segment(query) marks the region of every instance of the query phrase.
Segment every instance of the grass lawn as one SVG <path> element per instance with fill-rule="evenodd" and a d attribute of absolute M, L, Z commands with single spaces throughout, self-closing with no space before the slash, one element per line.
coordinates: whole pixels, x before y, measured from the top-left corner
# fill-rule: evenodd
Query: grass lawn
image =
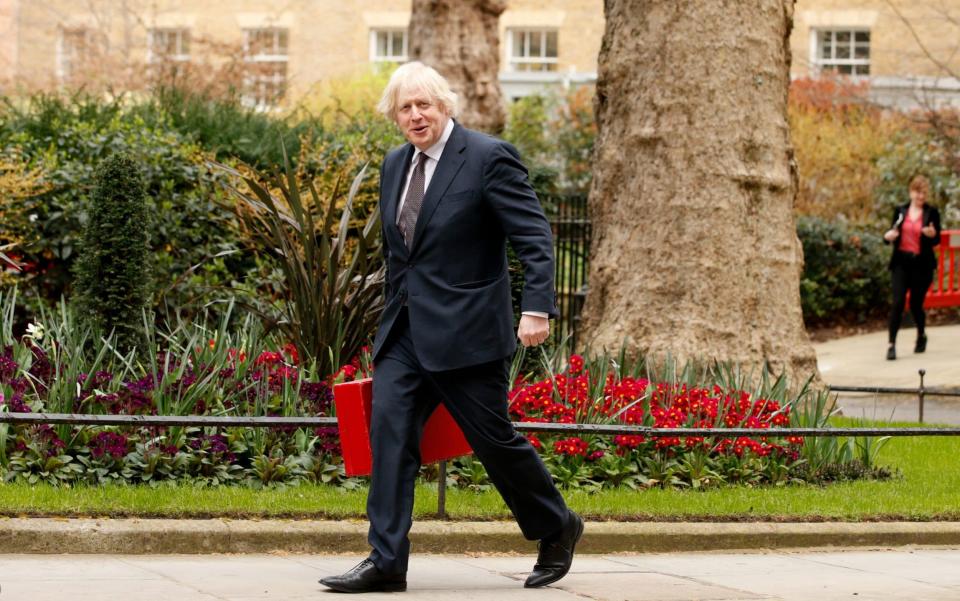
<path fill-rule="evenodd" d="M 879 464 L 899 468 L 903 478 L 883 482 L 869 481 L 838 484 L 823 487 L 793 486 L 774 488 L 726 487 L 705 492 L 666 490 L 612 490 L 591 494 L 566 490 L 564 494 L 572 508 L 593 519 L 641 520 L 960 520 L 960 439 L 953 437 L 905 437 L 892 439 L 882 450 Z M 363 518 L 367 490 L 346 491 L 314 485 L 265 490 L 230 487 L 207 489 L 184 486 L 155 488 L 115 486 L 56 489 L 46 485 L 0 484 L 0 515 L 187 517 L 259 517 Z M 510 515 L 496 492 L 477 493 L 451 489 L 447 491 L 447 511 L 452 519 L 506 519 Z M 424 484 L 417 488 L 416 516 L 423 518 L 436 514 L 437 491 Z"/>

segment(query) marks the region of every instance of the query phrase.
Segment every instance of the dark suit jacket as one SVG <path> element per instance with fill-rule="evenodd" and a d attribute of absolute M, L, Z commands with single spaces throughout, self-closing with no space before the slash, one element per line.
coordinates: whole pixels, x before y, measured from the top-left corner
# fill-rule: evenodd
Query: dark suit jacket
<path fill-rule="evenodd" d="M 933 239 L 922 234 L 920 239 L 921 247 L 920 257 L 922 265 L 933 271 L 937 266 L 937 259 L 934 252 L 934 246 L 939 245 L 941 240 L 941 223 L 938 209 L 926 203 L 923 208 L 922 225 L 926 226 L 932 223 L 937 233 Z M 906 219 L 910 203 L 894 208 L 891 227 L 896 226 L 902 235 L 902 223 Z M 903 254 L 899 252 L 902 236 L 893 241 L 894 247 L 888 268 L 892 269 L 902 261 Z"/>
<path fill-rule="evenodd" d="M 385 291 L 386 303 L 374 343 L 373 357 L 375 361 L 404 303 L 407 307 L 414 346 L 421 365 L 431 371 L 443 371 L 502 359 L 515 351 L 516 343 L 505 243 L 509 240 L 524 268 L 523 311 L 540 311 L 555 316 L 554 261 L 550 228 L 515 148 L 501 140 L 465 128 L 456 122 L 424 196 L 410 252 L 396 224 L 399 200 L 415 149 L 409 143 L 388 153 L 381 168 L 380 207 L 383 224 L 383 247 L 387 270 Z"/>

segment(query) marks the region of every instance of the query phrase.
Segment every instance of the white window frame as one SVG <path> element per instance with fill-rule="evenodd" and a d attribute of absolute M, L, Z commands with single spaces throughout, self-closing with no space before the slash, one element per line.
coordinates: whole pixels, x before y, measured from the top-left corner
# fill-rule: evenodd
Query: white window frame
<path fill-rule="evenodd" d="M 555 28 L 531 27 L 511 27 L 506 29 L 506 46 L 508 71 L 514 72 L 521 71 L 557 71 L 559 61 L 559 31 Z M 521 32 L 527 39 L 526 48 L 530 47 L 529 39 L 535 35 L 540 36 L 540 56 L 515 56 L 514 35 Z M 557 56 L 550 57 L 546 55 L 547 49 L 547 37 L 551 34 L 556 35 L 556 42 Z M 537 69 L 525 69 L 517 68 L 521 65 L 536 65 L 542 67 Z M 542 68 L 547 65 L 546 69 Z"/>
<path fill-rule="evenodd" d="M 280 27 L 262 27 L 244 29 L 244 39 L 243 44 L 244 62 L 253 65 L 271 65 L 281 70 L 280 74 L 267 75 L 257 74 L 244 74 L 244 87 L 243 102 L 248 105 L 259 110 L 267 110 L 275 108 L 279 100 L 285 95 L 287 86 L 287 71 L 289 59 L 289 53 L 290 33 L 288 28 Z M 253 36 L 263 32 L 268 32 L 272 34 L 272 42 L 270 52 L 259 51 L 253 55 L 251 48 L 251 40 Z M 267 84 L 283 89 L 280 94 L 270 98 L 263 92 Z M 282 48 L 280 43 L 281 35 L 286 36 L 286 47 Z M 252 89 L 256 91 L 252 94 L 248 91 Z"/>
<path fill-rule="evenodd" d="M 818 74 L 828 70 L 841 74 L 840 69 L 848 66 L 852 72 L 847 75 L 854 77 L 869 77 L 871 68 L 871 52 L 872 40 L 871 29 L 864 27 L 822 27 L 811 29 L 811 63 Z M 850 58 L 837 58 L 837 34 L 847 33 L 850 37 L 849 45 L 850 51 Z M 856 58 L 857 42 L 857 34 L 867 33 L 869 37 L 866 42 L 868 58 Z M 823 41 L 822 36 L 826 33 L 831 34 L 831 57 L 822 59 Z"/>
<path fill-rule="evenodd" d="M 88 28 L 82 27 L 75 27 L 67 28 L 65 27 L 60 29 L 57 46 L 57 60 L 56 67 L 57 79 L 61 84 L 68 83 L 77 73 L 77 64 L 85 59 L 84 55 L 89 53 L 90 45 L 92 41 L 92 33 Z M 68 58 L 67 53 L 68 47 L 66 42 L 68 35 L 72 36 L 78 34 L 83 37 L 82 47 L 77 48 L 75 47 L 71 48 L 72 54 L 68 67 Z"/>
<path fill-rule="evenodd" d="M 400 28 L 374 28 L 370 30 L 369 39 L 369 60 L 373 63 L 404 63 L 408 61 L 409 52 L 408 41 L 409 41 L 408 30 Z M 381 34 L 386 34 L 388 39 L 387 43 L 388 55 L 378 55 L 378 39 Z M 402 55 L 397 55 L 388 54 L 392 51 L 394 39 L 397 35 L 402 36 Z"/>
<path fill-rule="evenodd" d="M 148 41 L 148 64 L 156 64 L 161 61 L 182 62 L 190 62 L 190 51 L 189 46 L 191 41 L 190 28 L 177 28 L 159 27 L 150 29 Z M 177 52 L 170 54 L 159 53 L 155 51 L 158 35 L 170 35 L 172 34 L 176 36 L 176 46 Z M 187 48 L 184 52 L 184 42 L 185 38 L 187 42 Z"/>

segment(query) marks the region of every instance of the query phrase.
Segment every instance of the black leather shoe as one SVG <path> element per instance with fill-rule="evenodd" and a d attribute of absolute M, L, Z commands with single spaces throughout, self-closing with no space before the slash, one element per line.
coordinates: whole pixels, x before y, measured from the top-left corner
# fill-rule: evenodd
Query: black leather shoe
<path fill-rule="evenodd" d="M 927 343 L 927 337 L 925 334 L 918 337 L 916 341 L 914 352 L 917 353 L 921 353 L 925 352 Z"/>
<path fill-rule="evenodd" d="M 886 359 L 889 360 L 895 360 L 896 356 L 895 347 L 891 345 L 890 347 L 889 345 L 886 355 Z"/>
<path fill-rule="evenodd" d="M 320 583 L 336 591 L 346 593 L 386 592 L 400 592 L 406 590 L 406 583 L 405 574 L 391 575 L 383 574 L 370 559 L 364 559 L 361 563 L 342 575 L 327 577 L 319 580 Z"/>
<path fill-rule="evenodd" d="M 583 520 L 574 512 L 570 511 L 567 523 L 559 533 L 548 538 L 541 540 L 538 546 L 538 558 L 533 570 L 525 582 L 525 587 L 530 588 L 542 587 L 557 581 L 564 577 L 568 572 L 572 564 L 576 544 L 582 536 L 584 528 Z"/>

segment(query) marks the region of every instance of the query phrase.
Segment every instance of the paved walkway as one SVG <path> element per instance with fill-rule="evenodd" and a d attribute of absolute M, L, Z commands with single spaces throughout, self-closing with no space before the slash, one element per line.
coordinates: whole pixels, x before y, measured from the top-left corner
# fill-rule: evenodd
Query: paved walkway
<path fill-rule="evenodd" d="M 606 601 L 835 600 L 960 600 L 960 549 L 911 549 L 891 551 L 838 551 L 750 554 L 673 554 L 578 556 L 570 575 L 552 587 L 536 590 L 522 589 L 522 582 L 535 557 L 472 557 L 461 555 L 415 555 L 411 561 L 407 593 L 394 595 L 360 595 L 350 598 L 377 598 L 447 600 L 602 600 Z M 46 601 L 68 599 L 95 599 L 99 601 L 246 601 L 275 599 L 287 601 L 343 598 L 317 584 L 318 578 L 346 570 L 360 560 L 361 556 L 288 555 L 139 556 L 0 555 L 0 601 Z"/>
<path fill-rule="evenodd" d="M 831 385 L 854 386 L 903 387 L 917 388 L 920 382 L 918 370 L 926 370 L 924 385 L 929 388 L 960 389 L 960 325 L 927 328 L 929 343 L 924 354 L 913 354 L 915 329 L 902 330 L 898 338 L 898 360 L 886 361 L 887 335 L 885 331 L 838 339 L 814 345 L 817 353 L 819 370 L 824 381 Z M 916 421 L 918 416 L 917 397 L 913 395 L 899 397 L 869 393 L 841 393 L 839 403 L 845 415 L 875 419 L 890 419 L 900 421 Z M 926 423 L 960 424 L 960 398 L 938 397 L 926 397 L 924 411 Z"/>

